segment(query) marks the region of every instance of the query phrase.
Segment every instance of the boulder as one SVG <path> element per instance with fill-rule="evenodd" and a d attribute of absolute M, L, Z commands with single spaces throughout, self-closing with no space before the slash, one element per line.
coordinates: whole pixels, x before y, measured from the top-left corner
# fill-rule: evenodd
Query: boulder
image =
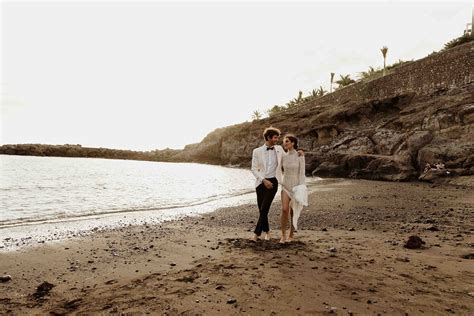
<path fill-rule="evenodd" d="M 9 275 L 1 275 L 0 278 L 0 282 L 3 283 L 11 281 L 12 277 Z"/>
<path fill-rule="evenodd" d="M 377 154 L 384 155 L 393 155 L 394 153 L 401 145 L 405 139 L 405 133 L 397 131 L 386 129 L 377 129 L 371 138 L 371 139 L 375 144 L 375 149 Z"/>
<path fill-rule="evenodd" d="M 347 176 L 347 171 L 344 165 L 333 163 L 335 162 L 327 161 L 323 161 L 317 168 L 313 170 L 312 175 L 315 176 L 319 176 L 323 177 L 327 176 L 338 177 L 342 177 Z"/>
<path fill-rule="evenodd" d="M 404 246 L 405 248 L 410 249 L 420 249 L 426 243 L 418 236 L 414 235 L 409 237 Z"/>
<path fill-rule="evenodd" d="M 402 181 L 410 180 L 416 177 L 416 172 L 412 165 L 409 156 L 394 156 L 372 155 L 367 155 L 361 154 L 359 155 L 348 155 L 346 161 L 349 172 L 349 176 L 353 178 L 361 178 L 379 180 Z"/>

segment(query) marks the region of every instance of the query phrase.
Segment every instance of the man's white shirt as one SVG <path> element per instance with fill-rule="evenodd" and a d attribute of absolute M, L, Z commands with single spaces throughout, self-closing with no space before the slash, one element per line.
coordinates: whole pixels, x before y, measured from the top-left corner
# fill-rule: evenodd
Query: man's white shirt
<path fill-rule="evenodd" d="M 271 178 L 275 177 L 278 164 L 278 161 L 276 149 L 273 146 L 273 149 L 269 149 L 269 147 L 265 145 L 266 149 L 264 153 L 264 156 L 267 163 L 265 178 Z"/>
<path fill-rule="evenodd" d="M 251 170 L 255 177 L 256 178 L 255 187 L 257 187 L 262 183 L 263 179 L 275 177 L 281 183 L 282 176 L 282 172 L 281 161 L 283 153 L 283 148 L 279 145 L 275 145 L 273 150 L 267 150 L 266 144 L 265 144 L 253 150 L 252 159 L 252 163 Z"/>

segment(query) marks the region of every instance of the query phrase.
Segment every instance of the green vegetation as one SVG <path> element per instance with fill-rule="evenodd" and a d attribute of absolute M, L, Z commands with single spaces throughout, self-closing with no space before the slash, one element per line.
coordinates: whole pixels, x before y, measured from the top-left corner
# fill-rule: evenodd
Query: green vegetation
<path fill-rule="evenodd" d="M 357 81 L 351 78 L 349 74 L 345 75 L 339 75 L 340 79 L 334 82 L 335 73 L 331 72 L 330 75 L 330 88 L 329 93 L 333 93 L 333 83 L 337 83 L 338 86 L 335 90 L 345 87 L 359 81 L 372 80 L 391 73 L 396 68 L 400 66 L 413 61 L 414 60 L 404 61 L 400 59 L 396 62 L 390 65 L 386 65 L 386 59 L 388 51 L 388 47 L 384 46 L 380 49 L 384 59 L 383 68 L 375 68 L 370 66 L 368 70 L 359 73 L 359 77 Z M 314 89 L 309 92 L 308 96 L 304 97 L 302 91 L 299 91 L 297 97 L 291 100 L 284 105 L 275 105 L 266 111 L 269 117 L 271 117 L 283 111 L 294 109 L 305 103 L 312 101 L 325 95 L 328 93 L 321 85 L 318 89 Z M 449 49 L 468 42 L 472 41 L 474 37 L 466 33 L 465 35 L 461 36 L 446 43 L 441 51 Z M 261 113 L 256 110 L 251 117 L 254 119 L 261 119 L 262 117 Z M 434 51 L 427 56 L 429 56 L 438 53 Z M 256 115 L 257 111 L 259 115 Z"/>
<path fill-rule="evenodd" d="M 305 97 L 303 96 L 303 92 L 299 91 L 297 97 L 291 100 L 283 106 L 275 105 L 267 111 L 268 116 L 270 117 L 283 111 L 294 109 L 298 107 L 303 104 L 323 96 L 323 95 L 327 94 L 327 91 L 321 86 L 320 85 L 319 89 L 314 89 L 308 93 L 309 95 Z"/>
<path fill-rule="evenodd" d="M 434 51 L 431 53 L 427 55 L 430 56 L 437 54 L 437 53 L 442 52 L 454 47 L 470 42 L 474 40 L 474 36 L 471 34 L 465 34 L 461 36 L 450 41 L 445 44 L 444 43 L 444 48 L 439 51 L 440 52 L 435 51 Z"/>
<path fill-rule="evenodd" d="M 344 76 L 342 75 L 340 75 L 340 79 L 335 82 L 339 85 L 338 88 L 339 89 L 341 88 L 349 85 L 356 82 L 356 81 L 349 77 L 351 76 L 349 74 Z"/>
<path fill-rule="evenodd" d="M 361 79 L 365 79 L 373 77 L 377 75 L 381 70 L 382 69 L 375 69 L 371 66 L 370 66 L 368 71 L 364 71 L 359 73 L 360 80 Z"/>
<path fill-rule="evenodd" d="M 473 36 L 469 34 L 464 34 L 464 35 L 452 40 L 445 44 L 443 50 L 446 50 L 463 44 L 469 42 L 473 41 L 474 37 L 474 36 Z"/>
<path fill-rule="evenodd" d="M 321 85 L 318 90 L 313 89 L 310 93 L 310 97 L 316 98 L 322 96 L 326 94 L 327 92 Z"/>
<path fill-rule="evenodd" d="M 268 116 L 274 116 L 274 115 L 286 110 L 287 110 L 287 107 L 283 106 L 280 106 L 276 105 L 274 106 L 268 110 L 267 111 Z"/>
<path fill-rule="evenodd" d="M 0 154 L 13 155 L 36 156 L 74 157 L 93 158 L 121 159 L 130 160 L 159 161 L 165 161 L 172 162 L 185 161 L 175 155 L 181 151 L 180 150 L 170 149 L 147 151 L 138 151 L 115 149 L 103 148 L 83 147 L 80 145 L 74 145 L 70 144 L 60 145 L 32 144 L 8 144 L 0 146 Z"/>
<path fill-rule="evenodd" d="M 253 112 L 252 117 L 253 120 L 260 120 L 262 117 L 262 113 L 259 111 L 257 110 Z"/>
<path fill-rule="evenodd" d="M 375 79 L 380 77 L 383 76 L 383 69 L 381 68 L 373 68 L 371 65 L 368 70 L 359 73 L 359 78 L 363 81 L 371 79 Z M 386 74 L 392 72 L 392 70 L 400 66 L 400 65 L 412 62 L 413 60 L 408 61 L 404 61 L 400 59 L 398 61 L 390 65 L 386 66 Z"/>

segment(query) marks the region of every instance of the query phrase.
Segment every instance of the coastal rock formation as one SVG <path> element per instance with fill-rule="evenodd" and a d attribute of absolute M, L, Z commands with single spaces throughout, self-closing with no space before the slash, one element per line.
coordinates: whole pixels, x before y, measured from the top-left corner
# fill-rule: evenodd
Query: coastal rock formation
<path fill-rule="evenodd" d="M 267 126 L 275 126 L 284 133 L 293 133 L 300 139 L 299 146 L 305 150 L 307 174 L 329 177 L 344 177 L 399 181 L 419 179 L 433 182 L 450 175 L 474 175 L 474 103 L 472 78 L 474 42 L 467 43 L 413 62 L 403 64 L 385 76 L 368 81 L 360 81 L 271 117 L 217 129 L 210 133 L 199 143 L 188 145 L 182 150 L 171 149 L 139 152 L 101 148 L 85 148 L 78 145 L 0 145 L 0 154 L 81 157 L 92 157 L 179 162 L 195 162 L 250 167 L 252 150 L 263 143 L 262 132 Z M 427 164 L 444 163 L 447 172 L 434 172 L 420 178 Z"/>
<path fill-rule="evenodd" d="M 168 162 L 177 162 L 175 155 L 180 151 L 175 149 L 170 149 L 147 151 L 137 151 L 116 149 L 102 148 L 84 147 L 78 144 L 74 145 L 69 144 L 59 145 L 33 144 L 8 144 L 6 145 L 0 146 L 0 154 L 11 155 L 38 156 L 70 157 L 93 158 L 117 159 L 130 160 L 161 161 Z"/>
<path fill-rule="evenodd" d="M 189 145 L 175 156 L 179 160 L 218 164 L 226 164 L 249 167 L 252 150 L 262 144 L 262 130 L 270 125 L 280 128 L 283 133 L 294 133 L 300 140 L 300 145 L 306 152 L 306 173 L 315 175 L 401 181 L 417 179 L 428 163 L 443 162 L 452 175 L 474 175 L 474 101 L 471 71 L 473 46 L 472 42 L 402 66 L 389 75 L 367 82 L 359 82 L 322 97 L 291 111 L 287 111 L 268 118 L 217 129 L 205 137 L 200 143 Z"/>

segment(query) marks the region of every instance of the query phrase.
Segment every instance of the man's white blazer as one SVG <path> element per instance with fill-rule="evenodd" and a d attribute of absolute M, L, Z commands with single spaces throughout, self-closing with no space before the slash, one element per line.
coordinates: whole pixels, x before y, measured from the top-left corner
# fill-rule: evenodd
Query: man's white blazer
<path fill-rule="evenodd" d="M 255 187 L 258 187 L 262 182 L 265 176 L 267 169 L 267 162 L 265 158 L 265 151 L 267 150 L 267 146 L 265 144 L 253 150 L 251 170 L 256 178 Z M 275 145 L 274 149 L 277 155 L 277 167 L 275 176 L 279 183 L 281 183 L 282 175 L 282 157 L 284 152 L 283 148 L 279 145 Z"/>

